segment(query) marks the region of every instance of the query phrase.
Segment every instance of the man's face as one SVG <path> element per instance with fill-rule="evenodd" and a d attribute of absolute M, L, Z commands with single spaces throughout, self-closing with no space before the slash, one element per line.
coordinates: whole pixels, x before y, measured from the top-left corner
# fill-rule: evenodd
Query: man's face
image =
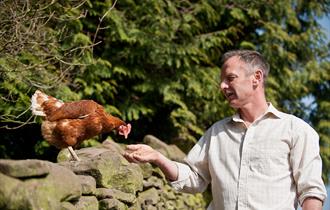
<path fill-rule="evenodd" d="M 220 88 L 222 92 L 225 96 L 229 103 L 231 107 L 236 108 L 241 108 L 245 105 L 253 100 L 253 92 L 254 94 L 253 82 L 254 74 L 248 71 L 249 66 L 241 60 L 236 56 L 230 58 L 226 61 L 222 67 L 221 76 Z"/>

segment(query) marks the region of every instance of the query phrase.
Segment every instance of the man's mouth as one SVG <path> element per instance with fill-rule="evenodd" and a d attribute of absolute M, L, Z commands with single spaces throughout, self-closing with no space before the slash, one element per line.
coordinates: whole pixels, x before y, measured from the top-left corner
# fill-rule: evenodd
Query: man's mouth
<path fill-rule="evenodd" d="M 233 99 L 235 96 L 234 92 L 228 91 L 229 92 L 225 92 L 225 95 L 227 99 Z"/>

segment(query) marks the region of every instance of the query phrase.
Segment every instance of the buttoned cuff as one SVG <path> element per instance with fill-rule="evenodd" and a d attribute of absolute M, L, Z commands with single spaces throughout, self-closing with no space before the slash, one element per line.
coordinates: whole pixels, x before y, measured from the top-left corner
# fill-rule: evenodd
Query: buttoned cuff
<path fill-rule="evenodd" d="M 176 166 L 177 166 L 178 174 L 178 179 L 176 181 L 170 182 L 170 184 L 174 189 L 179 190 L 183 189 L 185 182 L 189 177 L 191 170 L 189 166 L 185 164 L 177 162 L 175 162 Z"/>

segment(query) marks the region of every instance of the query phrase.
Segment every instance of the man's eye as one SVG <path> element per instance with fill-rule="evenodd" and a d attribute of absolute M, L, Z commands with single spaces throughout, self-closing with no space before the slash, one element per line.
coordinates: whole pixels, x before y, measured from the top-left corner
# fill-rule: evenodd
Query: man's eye
<path fill-rule="evenodd" d="M 228 81 L 232 81 L 237 77 L 232 76 L 230 77 L 228 77 L 227 79 Z"/>

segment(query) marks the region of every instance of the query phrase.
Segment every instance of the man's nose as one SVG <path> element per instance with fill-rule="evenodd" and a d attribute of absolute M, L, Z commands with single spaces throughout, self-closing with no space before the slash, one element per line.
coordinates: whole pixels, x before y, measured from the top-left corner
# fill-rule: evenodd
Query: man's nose
<path fill-rule="evenodd" d="M 228 88 L 228 86 L 226 82 L 225 81 L 221 81 L 219 87 L 222 91 L 223 90 L 227 88 Z"/>

